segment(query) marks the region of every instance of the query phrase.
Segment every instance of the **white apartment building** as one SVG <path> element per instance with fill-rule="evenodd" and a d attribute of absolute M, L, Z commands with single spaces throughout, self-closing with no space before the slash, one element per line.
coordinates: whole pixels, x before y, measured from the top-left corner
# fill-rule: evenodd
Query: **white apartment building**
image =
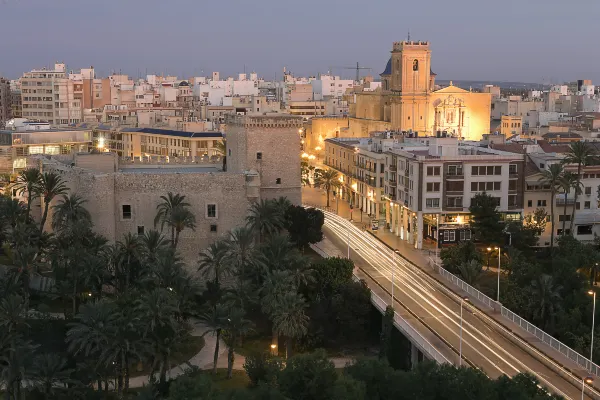
<path fill-rule="evenodd" d="M 82 107 L 81 100 L 75 98 L 74 82 L 69 79 L 65 71 L 65 64 L 57 63 L 53 70 L 43 69 L 35 70 L 25 73 L 21 79 L 22 113 L 24 118 L 46 121 L 55 126 L 78 123 L 82 121 Z"/>
<path fill-rule="evenodd" d="M 313 80 L 311 83 L 315 101 L 316 100 L 322 100 L 329 97 L 341 98 L 345 94 L 347 89 L 352 89 L 355 84 L 353 80 L 343 80 L 338 76 L 326 75 L 322 75 L 317 79 Z"/>

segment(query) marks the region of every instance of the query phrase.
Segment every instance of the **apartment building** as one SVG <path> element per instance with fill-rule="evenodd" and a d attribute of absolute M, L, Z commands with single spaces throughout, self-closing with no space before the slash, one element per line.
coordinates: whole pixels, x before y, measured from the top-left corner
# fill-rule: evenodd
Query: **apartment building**
<path fill-rule="evenodd" d="M 101 124 L 92 130 L 93 146 L 99 149 L 116 153 L 122 157 L 140 157 L 159 156 L 182 157 L 202 157 L 207 158 L 220 156 L 220 152 L 216 149 L 216 143 L 223 141 L 223 134 L 219 132 L 189 132 L 165 129 L 149 128 L 115 128 L 111 126 Z"/>
<path fill-rule="evenodd" d="M 65 64 L 57 63 L 53 70 L 43 69 L 37 70 L 33 70 L 24 74 L 21 79 L 22 115 L 25 118 L 43 121 L 46 121 L 53 126 L 81 123 L 82 117 L 82 108 L 81 99 L 76 98 L 75 93 L 74 82 L 68 78 L 65 69 Z"/>
<path fill-rule="evenodd" d="M 325 151 L 324 164 L 340 172 L 340 180 L 343 184 L 338 193 L 342 199 L 343 198 L 355 207 L 370 215 L 377 226 L 385 217 L 384 181 L 385 155 L 373 149 L 371 138 L 332 138 L 325 140 Z"/>
<path fill-rule="evenodd" d="M 10 87 L 10 82 L 7 78 L 0 77 L 0 128 L 2 128 L 7 121 L 12 118 L 12 99 Z"/>
<path fill-rule="evenodd" d="M 438 242 L 441 246 L 472 238 L 469 224 L 471 199 L 478 193 L 486 192 L 496 199 L 499 212 L 504 220 L 518 220 L 522 218 L 523 204 L 523 193 L 526 159 L 525 155 L 460 143 L 455 137 L 407 137 L 385 133 L 368 138 L 338 138 L 325 140 L 326 165 L 340 172 L 344 185 L 342 196 L 379 220 L 379 226 L 383 226 L 418 248 L 422 248 L 424 241 Z"/>

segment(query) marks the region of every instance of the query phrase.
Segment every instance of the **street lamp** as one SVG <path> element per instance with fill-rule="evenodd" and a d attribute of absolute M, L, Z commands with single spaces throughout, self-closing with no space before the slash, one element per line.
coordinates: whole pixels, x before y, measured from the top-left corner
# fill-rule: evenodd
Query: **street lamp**
<path fill-rule="evenodd" d="M 582 390 L 581 399 L 584 400 L 584 393 L 586 382 L 589 386 L 593 381 L 593 377 L 589 376 L 582 378 Z"/>
<path fill-rule="evenodd" d="M 590 353 L 590 372 L 591 372 L 593 353 L 593 344 L 594 336 L 595 316 L 596 296 L 596 292 L 593 290 L 589 290 L 588 293 L 589 294 L 593 296 L 593 305 L 592 326 L 591 338 Z"/>
<path fill-rule="evenodd" d="M 461 298 L 460 307 L 460 329 L 459 350 L 459 367 L 462 366 L 462 342 L 463 322 L 463 303 L 469 301 L 468 297 L 463 297 Z"/>
<path fill-rule="evenodd" d="M 501 251 L 500 247 L 496 247 L 494 248 L 498 250 L 498 271 L 497 290 L 497 302 L 499 303 L 500 284 L 500 277 L 501 259 Z"/>
<path fill-rule="evenodd" d="M 271 351 L 272 354 L 275 355 L 276 355 L 276 353 L 277 345 L 273 343 L 273 344 L 270 345 Z"/>

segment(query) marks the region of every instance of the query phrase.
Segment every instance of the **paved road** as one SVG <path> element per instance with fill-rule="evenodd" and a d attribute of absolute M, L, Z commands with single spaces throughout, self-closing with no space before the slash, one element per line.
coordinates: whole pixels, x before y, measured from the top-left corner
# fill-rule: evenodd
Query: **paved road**
<path fill-rule="evenodd" d="M 326 213 L 325 228 L 325 236 L 335 245 L 345 253 L 349 241 L 351 257 L 357 265 L 381 285 L 391 291 L 393 270 L 395 307 L 402 307 L 417 315 L 435 333 L 455 349 L 459 349 L 460 298 L 418 268 L 408 263 L 400 257 L 395 257 L 389 249 L 375 238 L 363 232 L 345 219 L 331 213 Z M 537 376 L 543 386 L 569 399 L 581 399 L 581 379 L 563 372 L 561 368 L 539 351 L 517 338 L 496 322 L 471 306 L 465 305 L 463 312 L 463 328 L 462 351 L 464 360 L 475 365 L 492 378 L 496 378 L 504 374 L 512 376 L 520 372 L 528 372 Z M 586 389 L 585 399 L 600 399 L 600 393 Z"/>

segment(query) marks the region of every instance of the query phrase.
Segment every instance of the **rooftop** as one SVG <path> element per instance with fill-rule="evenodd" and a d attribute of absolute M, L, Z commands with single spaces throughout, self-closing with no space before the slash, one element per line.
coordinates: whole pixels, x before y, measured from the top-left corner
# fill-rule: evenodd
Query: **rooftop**
<path fill-rule="evenodd" d="M 190 132 L 173 130 L 152 128 L 123 128 L 120 132 L 136 132 L 141 133 L 161 135 L 181 137 L 190 138 L 222 138 L 223 136 L 222 132 L 214 131 L 216 132 Z"/>
<path fill-rule="evenodd" d="M 121 168 L 118 172 L 127 173 L 132 173 L 155 174 L 180 174 L 203 173 L 217 173 L 222 172 L 219 168 L 215 167 L 203 166 L 196 166 L 166 167 L 150 167 L 146 168 L 137 166 L 135 167 Z"/>

